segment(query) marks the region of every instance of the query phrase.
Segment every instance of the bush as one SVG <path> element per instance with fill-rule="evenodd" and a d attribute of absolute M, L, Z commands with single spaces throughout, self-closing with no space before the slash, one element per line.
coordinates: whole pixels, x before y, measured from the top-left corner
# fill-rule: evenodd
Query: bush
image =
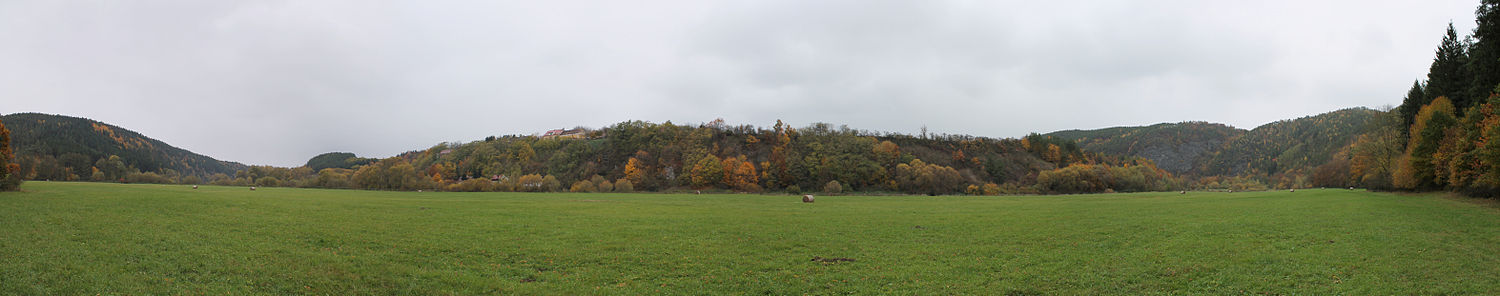
<path fill-rule="evenodd" d="M 272 187 L 279 186 L 281 182 L 280 180 L 274 177 L 266 176 L 268 177 L 262 177 L 255 180 L 254 183 L 255 186 L 266 187 Z"/>
<path fill-rule="evenodd" d="M 517 191 L 518 184 L 515 179 L 505 178 L 500 181 L 492 184 L 491 191 L 509 192 L 513 192 Z"/>
<path fill-rule="evenodd" d="M 843 186 L 836 180 L 827 183 L 824 187 L 824 192 L 828 194 L 840 194 L 843 190 Z"/>
<path fill-rule="evenodd" d="M 802 194 L 800 186 L 796 185 L 791 185 L 786 188 L 787 193 L 796 195 L 797 194 Z"/>
<path fill-rule="evenodd" d="M 614 191 L 614 185 L 608 181 L 602 179 L 593 183 L 595 183 L 599 192 L 610 192 Z"/>
<path fill-rule="evenodd" d="M 546 175 L 542 180 L 542 189 L 547 192 L 553 192 L 560 191 L 562 188 L 561 182 L 555 177 L 551 175 Z"/>
<path fill-rule="evenodd" d="M 22 182 L 20 174 L 14 172 L 9 174 L 5 177 L 0 179 L 0 191 L 8 191 L 17 190 Z M 0 170 L 5 170 L 4 166 L 0 164 Z"/>
<path fill-rule="evenodd" d="M 619 192 L 633 192 L 634 190 L 633 183 L 627 179 L 621 178 L 615 182 L 614 187 L 614 191 Z"/>
<path fill-rule="evenodd" d="M 987 183 L 982 186 L 980 190 L 982 195 L 999 195 L 1001 192 L 1001 187 L 994 183 Z"/>
<path fill-rule="evenodd" d="M 528 174 L 522 176 L 518 179 L 516 191 L 533 192 L 537 192 L 544 191 L 544 187 L 543 182 L 544 178 L 540 175 L 536 174 Z"/>
<path fill-rule="evenodd" d="M 143 173 L 137 172 L 130 173 L 125 176 L 125 181 L 128 183 L 138 183 L 161 184 L 172 184 L 171 180 L 165 177 L 152 172 L 147 172 Z"/>
<path fill-rule="evenodd" d="M 583 180 L 573 183 L 569 191 L 577 193 L 578 192 L 594 192 L 598 188 L 591 181 Z"/>
<path fill-rule="evenodd" d="M 478 178 L 474 179 L 471 179 L 456 183 L 447 186 L 446 191 L 464 192 L 477 192 L 488 191 L 491 187 L 490 181 L 486 179 Z"/>

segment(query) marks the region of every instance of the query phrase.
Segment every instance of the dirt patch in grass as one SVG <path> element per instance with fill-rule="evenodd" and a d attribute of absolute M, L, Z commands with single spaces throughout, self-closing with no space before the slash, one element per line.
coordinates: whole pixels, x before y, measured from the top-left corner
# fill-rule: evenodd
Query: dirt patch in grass
<path fill-rule="evenodd" d="M 834 264 L 842 262 L 853 262 L 857 260 L 850 258 L 831 257 L 829 258 L 819 257 L 821 256 L 816 256 L 811 259 L 812 262 L 818 262 L 826 264 Z"/>

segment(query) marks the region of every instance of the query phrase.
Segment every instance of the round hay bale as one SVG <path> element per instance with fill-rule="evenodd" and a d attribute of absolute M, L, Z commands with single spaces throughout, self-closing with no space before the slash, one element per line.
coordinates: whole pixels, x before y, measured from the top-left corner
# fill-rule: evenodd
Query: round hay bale
<path fill-rule="evenodd" d="M 809 194 L 805 195 L 803 195 L 802 200 L 805 203 L 813 203 L 815 199 L 813 195 Z"/>
<path fill-rule="evenodd" d="M 198 185 L 194 185 L 193 184 L 192 189 L 198 189 Z"/>
<path fill-rule="evenodd" d="M 248 188 L 253 191 L 256 190 L 256 187 L 252 186 L 252 187 Z"/>

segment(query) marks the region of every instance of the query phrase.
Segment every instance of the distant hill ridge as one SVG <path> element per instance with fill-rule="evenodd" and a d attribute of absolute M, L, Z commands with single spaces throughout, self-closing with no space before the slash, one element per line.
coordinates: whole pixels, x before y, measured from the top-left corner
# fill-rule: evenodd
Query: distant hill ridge
<path fill-rule="evenodd" d="M 1357 136 L 1365 132 L 1379 111 L 1361 107 L 1344 109 L 1312 116 L 1279 121 L 1263 125 L 1247 131 L 1216 123 L 1200 122 L 1167 123 L 1134 127 L 1116 127 L 1092 130 L 1069 130 L 1050 133 L 1045 135 L 1075 142 L 1085 151 L 1141 157 L 1153 160 L 1161 168 L 1177 174 L 1210 175 L 1274 174 L 1292 171 L 1305 171 L 1329 161 L 1334 155 L 1354 141 Z"/>
<path fill-rule="evenodd" d="M 206 177 L 216 173 L 233 174 L 247 165 L 219 160 L 170 145 L 124 128 L 90 119 L 58 115 L 34 113 L 18 113 L 0 116 L 0 120 L 12 131 L 12 146 L 24 171 L 33 172 L 35 179 L 66 179 L 61 170 L 67 168 L 69 173 L 81 179 L 88 178 L 93 164 L 112 155 L 119 156 L 123 163 L 142 172 L 162 172 L 168 168 L 183 176 L 193 176 Z"/>

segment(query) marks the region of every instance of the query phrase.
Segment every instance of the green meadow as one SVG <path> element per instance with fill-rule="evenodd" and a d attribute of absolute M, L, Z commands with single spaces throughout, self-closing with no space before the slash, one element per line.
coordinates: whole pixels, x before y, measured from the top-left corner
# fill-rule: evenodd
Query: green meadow
<path fill-rule="evenodd" d="M 21 192 L 0 192 L 0 294 L 41 295 L 122 294 L 455 294 L 1011 294 L 1488 294 L 1500 289 L 1500 209 L 1440 195 L 1407 195 L 1338 189 L 1233 193 L 1211 192 L 989 197 L 957 196 L 819 196 L 816 203 L 804 204 L 794 196 L 754 195 L 506 193 L 435 193 L 202 186 L 27 182 Z"/>

